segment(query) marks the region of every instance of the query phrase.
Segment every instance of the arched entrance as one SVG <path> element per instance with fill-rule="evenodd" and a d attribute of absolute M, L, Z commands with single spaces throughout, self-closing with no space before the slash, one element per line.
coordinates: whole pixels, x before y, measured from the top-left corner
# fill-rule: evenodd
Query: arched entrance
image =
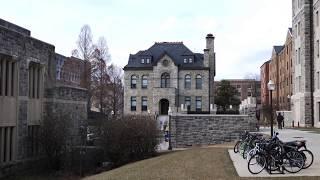
<path fill-rule="evenodd" d="M 168 115 L 169 105 L 169 100 L 165 99 L 161 99 L 159 103 L 159 111 L 160 115 Z"/>

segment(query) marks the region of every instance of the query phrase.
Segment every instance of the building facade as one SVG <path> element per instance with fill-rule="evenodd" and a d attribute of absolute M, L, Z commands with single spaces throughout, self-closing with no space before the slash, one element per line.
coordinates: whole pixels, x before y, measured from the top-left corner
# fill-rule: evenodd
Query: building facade
<path fill-rule="evenodd" d="M 209 33 L 206 38 L 206 49 L 204 49 L 204 54 L 198 53 L 194 53 L 187 48 L 182 42 L 166 42 L 156 43 L 148 49 L 129 56 L 128 64 L 124 68 L 124 114 L 158 114 L 163 115 L 168 114 L 169 107 L 174 112 L 179 112 L 185 109 L 192 111 L 210 111 L 210 104 L 214 104 L 214 98 L 213 94 L 214 90 L 215 65 L 214 36 Z"/>
<path fill-rule="evenodd" d="M 12 171 L 17 171 L 18 167 L 26 166 L 26 163 L 37 159 L 42 153 L 36 140 L 39 135 L 41 122 L 46 118 L 50 119 L 58 115 L 67 114 L 72 120 L 71 126 L 72 130 L 72 137 L 70 137 L 70 142 L 76 144 L 79 140 L 79 135 L 78 130 L 80 125 L 87 117 L 86 105 L 87 97 L 87 90 L 76 84 L 71 83 L 70 81 L 58 82 L 57 75 L 57 71 L 59 64 L 59 56 L 55 52 L 55 47 L 52 45 L 31 37 L 31 32 L 28 30 L 6 21 L 0 19 L 0 119 L 0 177 Z M 62 69 L 66 66 L 61 65 Z"/>
<path fill-rule="evenodd" d="M 261 90 L 261 81 L 260 81 L 253 79 L 223 79 L 225 80 L 231 83 L 229 84 L 238 90 L 238 97 L 241 102 L 249 97 L 256 97 L 257 99 L 257 105 L 259 106 L 261 103 L 261 96 L 260 98 Z M 215 92 L 217 92 L 217 88 L 219 88 L 220 81 L 215 81 Z"/>
<path fill-rule="evenodd" d="M 318 41 L 314 39 L 315 31 L 312 29 L 316 29 L 313 22 L 318 11 L 316 11 L 318 2 L 311 0 L 292 0 L 292 13 L 293 11 L 292 20 L 292 24 L 293 38 L 292 36 L 293 48 L 293 94 L 291 98 L 293 114 L 294 120 L 302 126 L 315 126 L 314 116 L 315 117 L 314 105 L 317 105 L 317 101 L 314 101 L 314 82 L 315 82 L 314 77 L 318 77 L 313 74 L 317 72 L 314 67 L 318 63 L 314 63 L 314 43 Z M 315 124 L 319 125 L 319 121 Z"/>
<path fill-rule="evenodd" d="M 292 83 L 293 85 L 292 76 L 292 30 L 293 29 L 289 28 L 287 33 L 286 40 L 284 46 L 282 50 L 279 54 L 280 58 L 279 59 L 279 88 L 279 110 L 284 111 L 289 111 L 291 110 L 291 106 L 290 99 L 292 95 Z"/>
<path fill-rule="evenodd" d="M 269 72 L 270 60 L 268 61 L 266 61 L 260 68 L 261 87 L 261 103 L 262 107 L 268 106 L 270 102 L 269 97 L 269 91 L 267 85 L 269 81 Z"/>

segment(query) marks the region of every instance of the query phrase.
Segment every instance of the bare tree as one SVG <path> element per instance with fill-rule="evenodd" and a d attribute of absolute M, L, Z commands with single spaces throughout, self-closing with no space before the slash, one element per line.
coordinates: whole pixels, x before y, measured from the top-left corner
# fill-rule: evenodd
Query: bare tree
<path fill-rule="evenodd" d="M 78 44 L 78 49 L 77 49 L 79 53 L 81 59 L 82 58 L 84 60 L 89 61 L 91 60 L 93 51 L 94 51 L 94 48 L 92 40 L 92 36 L 91 29 L 89 25 L 84 25 L 81 29 L 80 33 L 78 37 L 77 46 Z"/>
<path fill-rule="evenodd" d="M 120 114 L 120 116 L 123 112 L 123 96 L 124 90 L 122 80 L 123 76 L 122 69 L 112 64 L 108 67 L 108 73 L 110 80 L 110 82 L 108 90 L 109 90 L 108 97 L 109 97 L 108 109 L 112 110 L 115 114 Z"/>

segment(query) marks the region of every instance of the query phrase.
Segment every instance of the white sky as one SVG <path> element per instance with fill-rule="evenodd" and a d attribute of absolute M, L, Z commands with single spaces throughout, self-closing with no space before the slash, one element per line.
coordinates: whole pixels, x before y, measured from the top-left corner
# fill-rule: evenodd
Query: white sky
<path fill-rule="evenodd" d="M 291 0 L 174 0 L 76 0 L 65 1 L 61 0 L 12 0 L 1 2 L 0 18 L 11 22 L 31 30 L 31 36 L 54 45 L 58 53 L 70 56 L 72 49 L 76 49 L 76 43 L 80 29 L 85 24 L 90 24 L 95 41 L 101 36 L 106 36 L 113 63 L 121 67 L 126 66 L 130 52 L 134 55 L 137 51 L 147 49 L 156 42 L 167 41 L 183 41 L 186 46 L 193 51 L 202 53 L 205 46 L 205 34 L 212 33 L 216 38 L 215 44 L 217 57 L 217 79 L 230 78 L 243 78 L 248 73 L 259 73 L 261 64 L 270 58 L 273 45 L 282 45 L 285 40 L 288 27 L 291 27 Z"/>

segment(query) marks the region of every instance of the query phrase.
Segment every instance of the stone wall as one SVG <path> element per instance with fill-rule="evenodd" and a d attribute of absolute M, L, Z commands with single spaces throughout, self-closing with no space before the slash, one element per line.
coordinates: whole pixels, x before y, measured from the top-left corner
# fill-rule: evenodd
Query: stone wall
<path fill-rule="evenodd" d="M 246 131 L 254 131 L 256 126 L 256 120 L 254 116 L 250 115 L 187 115 L 177 114 L 172 116 L 171 117 L 172 145 L 175 148 L 179 148 L 197 145 L 210 145 L 233 141 L 239 138 L 241 132 Z"/>

